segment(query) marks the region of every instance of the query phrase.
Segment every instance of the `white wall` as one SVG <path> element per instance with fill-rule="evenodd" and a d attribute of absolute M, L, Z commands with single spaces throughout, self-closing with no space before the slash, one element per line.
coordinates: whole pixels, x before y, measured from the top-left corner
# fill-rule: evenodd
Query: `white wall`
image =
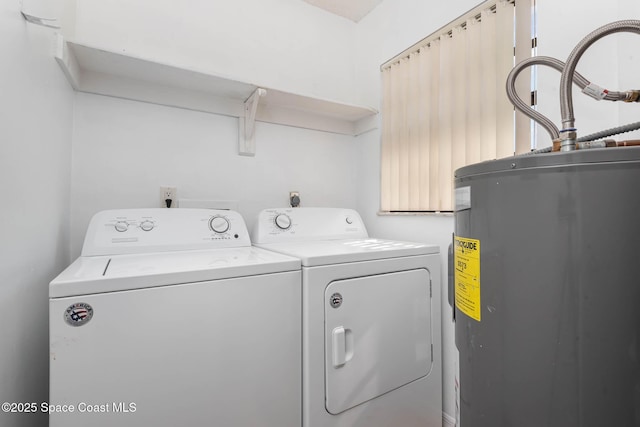
<path fill-rule="evenodd" d="M 359 84 L 358 101 L 369 105 L 380 105 L 380 65 L 413 44 L 478 4 L 476 0 L 439 3 L 437 12 L 426 2 L 419 0 L 386 0 L 358 24 L 356 34 L 358 49 L 356 72 Z M 443 286 L 447 278 L 446 250 L 454 229 L 453 217 L 448 216 L 378 216 L 380 183 L 380 131 L 376 130 L 357 137 L 359 146 L 358 187 L 358 207 L 371 234 L 382 237 L 435 243 L 441 245 L 443 268 Z M 612 3 L 590 3 L 588 7 L 578 0 L 555 1 L 538 0 L 538 54 L 553 56 L 564 61 L 574 47 L 586 34 L 602 25 L 615 20 L 640 18 L 640 7 L 635 0 L 622 0 Z M 598 42 L 583 56 L 578 68 L 587 78 L 612 90 L 640 87 L 638 80 L 640 65 L 637 49 L 640 40 L 637 35 L 620 34 L 611 36 Z M 592 100 L 576 91 L 574 99 L 575 111 L 580 134 L 586 134 L 606 128 L 637 121 L 639 105 L 616 105 Z M 457 367 L 453 325 L 446 290 L 443 288 L 443 411 L 451 417 L 455 416 L 454 375 Z M 561 128 L 558 88 L 561 75 L 553 70 L 541 69 L 539 83 L 539 110 L 550 118 Z M 548 135 L 540 128 L 538 141 L 540 147 L 551 145 Z"/>
<path fill-rule="evenodd" d="M 355 23 L 324 11 L 299 0 L 241 0 L 225 1 L 193 0 L 179 4 L 171 0 L 109 0 L 77 0 L 77 24 L 73 36 L 80 42 L 158 61 L 203 71 L 275 89 L 351 103 L 354 97 L 354 65 L 353 60 Z"/>
<path fill-rule="evenodd" d="M 640 18 L 637 0 L 619 0 L 611 2 L 591 2 L 587 8 L 584 1 L 574 0 L 567 0 L 560 2 L 548 0 L 537 0 L 538 8 L 538 55 L 551 56 L 565 61 L 577 43 L 592 31 L 601 26 L 617 20 Z M 592 82 L 611 90 L 625 90 L 640 87 L 637 76 L 640 66 L 637 50 L 640 45 L 640 36 L 633 34 L 621 33 L 608 36 L 598 41 L 585 52 L 578 64 L 577 70 Z M 596 101 L 581 93 L 574 85 L 574 113 L 579 136 L 637 121 L 639 104 L 612 103 L 603 101 Z M 539 111 L 551 119 L 561 129 L 561 121 L 559 95 L 560 74 L 548 68 L 540 67 L 540 73 L 538 93 Z M 548 134 L 540 128 L 538 139 L 538 147 L 544 147 L 551 145 Z M 617 138 L 622 139 L 632 136 L 628 134 Z"/>
<path fill-rule="evenodd" d="M 303 205 L 355 207 L 354 167 L 356 160 L 354 138 L 326 133 L 258 123 L 256 130 L 257 153 L 255 158 L 237 156 L 237 119 L 88 95 L 77 94 L 78 104 L 74 140 L 72 204 L 72 256 L 79 253 L 87 223 L 95 211 L 106 208 L 157 206 L 159 185 L 176 185 L 180 198 L 238 200 L 240 212 L 245 215 L 249 226 L 260 207 L 287 205 L 289 190 L 300 190 Z M 207 72 L 281 90 L 352 103 L 355 96 L 353 59 L 355 24 L 298 0 L 240 0 L 232 2 L 196 0 L 181 8 L 171 1 L 90 1 L 75 2 L 76 26 L 65 33 L 79 42 L 183 67 Z"/>
<path fill-rule="evenodd" d="M 48 396 L 48 282 L 69 263 L 69 213 L 71 136 L 73 93 L 53 57 L 53 30 L 28 24 L 20 16 L 19 0 L 4 0 L 0 6 L 0 48 L 3 58 L 0 70 L 0 179 L 2 183 L 4 204 L 0 210 L 0 338 L 0 402 L 47 402 Z M 44 414 L 8 414 L 0 411 L 0 425 L 15 427 L 46 426 L 48 417 Z"/>
<path fill-rule="evenodd" d="M 101 96 L 78 93 L 76 97 L 76 110 L 73 143 L 72 200 L 72 256 L 78 256 L 90 217 L 98 210 L 120 208 L 159 207 L 159 185 L 178 186 L 178 198 L 216 200 L 235 200 L 250 228 L 260 208 L 288 206 L 289 190 L 299 191 L 304 206 L 335 206 L 356 208 L 355 166 L 357 162 L 356 143 L 354 137 L 257 122 L 256 130 L 256 157 L 238 156 L 237 151 L 237 119 L 228 117 Z"/>

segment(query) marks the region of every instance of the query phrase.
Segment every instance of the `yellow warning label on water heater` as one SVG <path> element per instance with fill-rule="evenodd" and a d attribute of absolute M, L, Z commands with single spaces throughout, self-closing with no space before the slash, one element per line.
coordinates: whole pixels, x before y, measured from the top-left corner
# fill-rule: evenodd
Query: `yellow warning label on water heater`
<path fill-rule="evenodd" d="M 468 316 L 478 321 L 481 321 L 480 268 L 480 240 L 466 238 L 454 236 L 454 256 L 455 304 L 457 308 Z"/>

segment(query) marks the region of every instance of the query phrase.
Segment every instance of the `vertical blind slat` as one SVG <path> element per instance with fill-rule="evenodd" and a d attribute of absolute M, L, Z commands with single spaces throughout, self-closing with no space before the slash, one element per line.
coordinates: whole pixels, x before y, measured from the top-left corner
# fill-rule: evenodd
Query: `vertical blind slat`
<path fill-rule="evenodd" d="M 497 138 L 496 126 L 497 122 L 497 105 L 496 64 L 495 60 L 496 54 L 496 18 L 495 14 L 488 10 L 482 11 L 481 32 L 481 48 L 482 52 L 481 59 L 481 94 L 483 102 L 483 107 L 480 112 L 481 120 L 481 160 L 484 161 L 497 158 L 496 144 Z"/>
<path fill-rule="evenodd" d="M 532 52 L 531 43 L 532 36 L 531 25 L 531 5 L 529 1 L 522 0 L 515 3 L 515 9 L 516 22 L 515 35 L 516 39 L 515 50 L 515 64 L 523 60 L 530 57 Z M 531 147 L 531 120 L 521 112 L 516 110 L 516 145 L 515 150 L 518 154 L 530 151 Z M 531 72 L 530 68 L 526 68 L 520 74 L 516 82 L 516 91 L 520 98 L 524 100 L 530 99 L 531 87 Z"/>
<path fill-rule="evenodd" d="M 451 41 L 453 45 L 453 57 L 451 73 L 452 77 L 453 94 L 452 113 L 452 159 L 451 170 L 454 171 L 466 164 L 466 137 L 467 121 L 472 114 L 467 115 L 467 101 L 469 88 L 467 78 L 467 46 L 466 31 L 462 27 L 458 27 L 453 30 Z M 451 204 L 443 209 L 452 210 Z"/>
<path fill-rule="evenodd" d="M 439 150 L 440 166 L 439 175 L 440 199 L 438 205 L 433 207 L 436 210 L 450 210 L 451 201 L 452 157 L 452 126 L 453 122 L 452 118 L 453 112 L 453 81 L 451 72 L 453 59 L 452 44 L 452 39 L 446 35 L 440 38 L 440 58 L 441 62 L 440 67 L 441 72 L 440 77 L 440 117 Z"/>
<path fill-rule="evenodd" d="M 481 161 L 480 153 L 481 141 L 481 112 L 483 108 L 481 94 L 481 70 L 472 64 L 480 64 L 481 60 L 481 39 L 480 23 L 473 19 L 467 21 L 467 31 L 466 29 L 467 46 L 469 54 L 469 64 L 466 68 L 466 79 L 468 83 L 467 96 L 468 102 L 466 103 L 468 110 L 465 144 L 466 158 L 466 163 L 471 164 Z"/>
<path fill-rule="evenodd" d="M 420 49 L 419 62 L 419 115 L 420 119 L 419 140 L 419 199 L 418 210 L 424 211 L 429 209 L 430 188 L 429 175 L 431 142 L 430 131 L 431 121 L 430 110 L 437 107 L 437 103 L 432 103 L 431 86 L 430 78 L 431 62 L 433 54 L 429 47 L 424 46 Z"/>
<path fill-rule="evenodd" d="M 500 0 L 496 6 L 497 31 L 496 34 L 496 88 L 503 88 L 508 75 L 514 65 L 514 10 L 513 5 L 504 0 Z M 514 154 L 514 121 L 513 114 L 514 108 L 503 90 L 497 98 L 497 143 L 496 152 L 498 158 L 510 156 Z"/>
<path fill-rule="evenodd" d="M 409 138 L 408 142 L 409 146 L 408 155 L 408 187 L 409 191 L 408 198 L 408 209 L 413 211 L 418 210 L 420 197 L 419 188 L 419 184 L 420 152 L 419 147 L 420 139 L 420 112 L 419 108 L 420 88 L 419 65 L 420 67 L 419 53 L 415 52 L 410 55 L 409 86 L 408 118 Z"/>
<path fill-rule="evenodd" d="M 439 142 L 440 128 L 439 113 L 440 87 L 440 40 L 438 39 L 431 43 L 430 50 L 431 54 L 430 61 L 430 91 L 431 95 L 430 124 L 429 130 L 431 143 L 429 152 L 430 157 L 429 170 L 429 202 L 430 210 L 435 210 L 439 203 L 440 197 L 440 188 L 438 179 L 440 175 L 440 146 Z"/>
<path fill-rule="evenodd" d="M 408 210 L 409 190 L 408 182 L 409 178 L 409 128 L 408 123 L 410 111 L 408 105 L 410 96 L 409 73 L 410 66 L 408 58 L 404 58 L 401 62 L 400 68 L 401 72 L 400 76 L 401 94 L 402 92 L 400 109 L 401 113 L 399 121 L 402 125 L 400 129 L 400 150 L 398 160 L 398 164 L 399 196 L 394 210 Z"/>
<path fill-rule="evenodd" d="M 391 151 L 389 172 L 390 174 L 390 183 L 392 190 L 389 206 L 389 210 L 397 210 L 399 205 L 399 198 L 401 189 L 399 185 L 399 159 L 401 148 L 401 104 L 402 100 L 401 69 L 401 63 L 391 67 L 392 75 L 391 84 L 394 89 L 394 96 L 392 99 L 392 111 L 391 124 L 392 140 L 394 141 L 393 148 Z"/>
<path fill-rule="evenodd" d="M 381 159 L 381 209 L 385 211 L 390 211 L 390 197 L 393 190 L 391 186 L 390 177 L 390 166 L 392 146 L 392 140 L 391 119 L 393 112 L 391 105 L 391 101 L 393 97 L 392 93 L 391 76 L 391 68 L 387 68 L 382 71 L 383 88 L 382 111 L 382 136 Z"/>

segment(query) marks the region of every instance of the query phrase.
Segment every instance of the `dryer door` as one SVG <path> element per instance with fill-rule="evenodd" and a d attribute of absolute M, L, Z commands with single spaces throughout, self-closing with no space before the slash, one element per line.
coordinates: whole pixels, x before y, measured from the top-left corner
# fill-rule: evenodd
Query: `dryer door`
<path fill-rule="evenodd" d="M 406 271 L 335 281 L 328 285 L 325 292 L 325 376 L 326 410 L 332 414 L 337 414 L 427 375 L 432 366 L 430 275 L 425 268 Z"/>

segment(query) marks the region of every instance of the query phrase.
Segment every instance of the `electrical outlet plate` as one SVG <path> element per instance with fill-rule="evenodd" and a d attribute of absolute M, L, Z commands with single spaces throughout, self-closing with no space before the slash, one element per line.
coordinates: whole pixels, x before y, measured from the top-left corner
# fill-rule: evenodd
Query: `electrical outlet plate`
<path fill-rule="evenodd" d="M 294 207 L 298 207 L 300 203 L 300 195 L 298 191 L 290 191 L 289 194 L 289 201 L 291 206 Z M 297 204 L 293 202 L 297 200 Z"/>
<path fill-rule="evenodd" d="M 177 197 L 177 187 L 167 186 L 160 186 L 160 206 L 166 209 L 167 205 L 167 199 L 171 200 L 170 208 L 178 208 Z"/>

